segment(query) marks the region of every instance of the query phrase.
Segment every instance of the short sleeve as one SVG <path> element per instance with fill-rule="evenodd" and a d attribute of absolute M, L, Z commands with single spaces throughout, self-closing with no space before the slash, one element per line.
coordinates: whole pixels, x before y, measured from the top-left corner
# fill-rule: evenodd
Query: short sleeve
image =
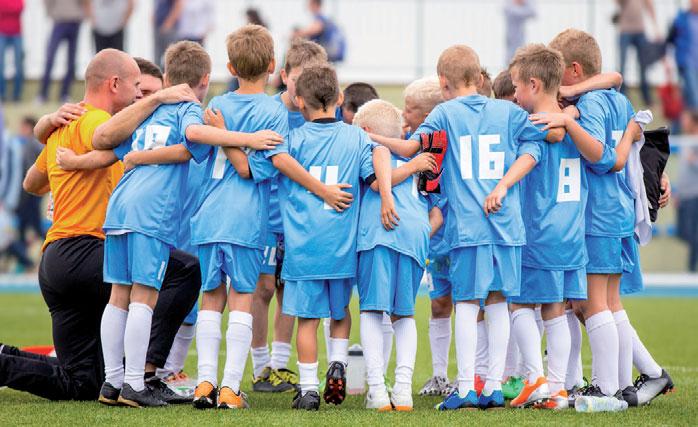
<path fill-rule="evenodd" d="M 510 123 L 514 131 L 513 136 L 515 143 L 522 143 L 525 141 L 544 141 L 548 133 L 542 131 L 529 120 L 529 114 L 521 108 L 512 104 L 510 111 Z"/>
<path fill-rule="evenodd" d="M 615 165 L 617 158 L 617 154 L 615 149 L 606 144 L 602 144 L 603 146 L 603 151 L 602 156 L 600 160 L 594 163 L 590 162 L 586 162 L 589 168 L 593 173 L 601 175 L 610 172 Z"/>
<path fill-rule="evenodd" d="M 598 100 L 588 96 L 583 96 L 577 105 L 580 115 L 578 122 L 581 127 L 594 138 L 596 139 L 605 145 L 606 134 L 605 129 L 605 112 L 604 107 Z"/>
<path fill-rule="evenodd" d="M 105 111 L 96 109 L 86 112 L 79 125 L 80 140 L 84 144 L 84 148 L 88 151 L 94 150 L 92 139 L 97 128 L 102 124 L 108 121 L 112 117 Z"/>
<path fill-rule="evenodd" d="M 257 183 L 264 181 L 264 180 L 273 178 L 278 174 L 278 170 L 273 165 L 271 161 L 263 151 L 256 151 L 254 150 L 249 152 L 248 157 L 248 162 L 253 180 Z"/>
<path fill-rule="evenodd" d="M 288 147 L 287 143 L 290 131 L 289 126 L 288 113 L 285 107 L 281 104 L 279 109 L 275 115 L 274 119 L 269 128 L 282 136 L 283 140 L 282 144 L 278 145 L 273 149 L 264 151 L 265 157 L 271 157 L 282 152 L 288 152 Z"/>
<path fill-rule="evenodd" d="M 543 152 L 546 148 L 546 142 L 540 141 L 525 141 L 520 144 L 517 150 L 517 157 L 527 154 L 533 157 L 537 163 L 539 162 L 543 155 Z"/>
<path fill-rule="evenodd" d="M 123 161 L 125 155 L 132 151 L 132 139 L 130 140 L 123 141 L 123 142 L 113 149 L 113 151 L 115 155 L 119 160 Z M 134 138 L 136 134 L 134 132 L 134 136 L 131 137 Z"/>
<path fill-rule="evenodd" d="M 432 111 L 426 118 L 422 124 L 411 134 L 410 139 L 421 143 L 421 134 L 424 133 L 428 134 L 440 130 L 445 129 L 445 120 L 443 120 L 443 111 L 442 103 L 432 110 Z"/>
<path fill-rule="evenodd" d="M 41 151 L 34 164 L 37 170 L 38 170 L 43 173 L 47 173 L 48 169 L 47 164 L 47 156 L 46 147 L 44 147 Z"/>
<path fill-rule="evenodd" d="M 209 157 L 211 146 L 204 144 L 195 143 L 190 141 L 186 138 L 186 129 L 191 125 L 201 125 L 204 123 L 203 118 L 203 111 L 199 105 L 192 103 L 187 106 L 187 107 L 181 114 L 179 127 L 181 140 L 182 141 L 196 163 L 200 163 Z"/>
<path fill-rule="evenodd" d="M 372 153 L 375 145 L 370 139 L 366 133 L 361 132 L 360 159 L 360 174 L 361 178 L 365 181 L 369 177 L 374 174 L 373 157 Z"/>

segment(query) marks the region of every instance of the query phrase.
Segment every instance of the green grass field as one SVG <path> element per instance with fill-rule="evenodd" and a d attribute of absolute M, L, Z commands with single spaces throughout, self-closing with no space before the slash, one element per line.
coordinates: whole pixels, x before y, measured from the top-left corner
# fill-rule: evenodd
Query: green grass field
<path fill-rule="evenodd" d="M 493 412 L 438 412 L 432 409 L 439 399 L 415 397 L 415 412 L 379 414 L 363 410 L 363 396 L 351 396 L 340 408 L 323 405 L 317 414 L 289 410 L 292 394 L 276 395 L 249 393 L 250 411 L 197 411 L 189 406 L 142 410 L 104 407 L 95 402 L 67 402 L 55 403 L 7 389 L 0 389 L 0 426 L 31 425 L 93 425 L 117 422 L 121 425 L 186 425 L 240 422 L 244 425 L 421 425 L 445 425 L 485 423 L 511 425 L 552 423 L 570 425 L 695 425 L 698 413 L 698 345 L 696 334 L 698 319 L 694 316 L 697 299 L 660 299 L 636 298 L 626 300 L 626 306 L 636 328 L 647 346 L 661 365 L 667 368 L 673 377 L 678 391 L 670 395 L 658 398 L 650 406 L 613 414 L 578 414 L 571 410 L 560 413 L 530 410 L 509 410 Z M 21 346 L 51 343 L 50 317 L 40 294 L 0 294 L 0 341 Z M 419 342 L 413 388 L 416 392 L 431 373 L 431 366 L 427 328 L 429 315 L 428 298 L 419 297 L 417 315 Z M 351 342 L 359 341 L 358 314 L 355 298 L 351 309 L 355 320 Z M 186 370 L 190 375 L 195 375 L 196 358 L 193 344 L 187 361 Z M 251 390 L 250 373 L 252 363 L 248 361 L 243 390 Z M 585 372 L 589 376 L 590 354 L 585 346 L 584 355 Z M 450 376 L 455 375 L 455 355 L 451 350 Z M 321 345 L 320 358 L 321 370 L 326 363 Z M 295 367 L 295 359 L 291 358 L 290 367 Z M 222 353 L 220 368 L 224 362 Z"/>

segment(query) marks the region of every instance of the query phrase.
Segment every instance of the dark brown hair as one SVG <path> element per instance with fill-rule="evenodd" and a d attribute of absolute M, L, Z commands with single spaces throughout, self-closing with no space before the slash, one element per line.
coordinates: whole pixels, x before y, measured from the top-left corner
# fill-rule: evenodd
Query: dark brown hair
<path fill-rule="evenodd" d="M 307 106 L 315 110 L 321 110 L 325 112 L 330 108 L 336 104 L 339 97 L 339 86 L 336 71 L 330 65 L 317 65 L 308 67 L 303 70 L 296 83 L 296 91 L 298 96 L 302 97 Z"/>

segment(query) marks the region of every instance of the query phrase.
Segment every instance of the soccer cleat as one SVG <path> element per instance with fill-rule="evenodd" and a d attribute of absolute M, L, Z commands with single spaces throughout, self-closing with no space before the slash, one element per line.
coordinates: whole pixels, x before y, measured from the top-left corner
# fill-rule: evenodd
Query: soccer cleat
<path fill-rule="evenodd" d="M 456 389 L 434 408 L 441 411 L 450 410 L 458 410 L 462 409 L 467 410 L 478 410 L 478 396 L 474 390 L 470 390 L 465 397 L 461 397 L 457 389 Z"/>
<path fill-rule="evenodd" d="M 118 405 L 118 401 L 120 390 L 116 388 L 109 383 L 108 382 L 104 382 L 100 390 L 98 401 L 103 404 L 110 406 L 114 406 Z"/>
<path fill-rule="evenodd" d="M 270 377 L 272 384 L 274 387 L 274 392 L 282 392 L 295 391 L 298 386 L 298 375 L 294 372 L 286 368 L 282 368 L 277 370 L 272 370 Z"/>
<path fill-rule="evenodd" d="M 480 395 L 478 401 L 478 408 L 485 410 L 493 410 L 504 409 L 505 405 L 503 394 L 501 390 L 494 390 L 491 395 L 487 396 L 483 394 Z"/>
<path fill-rule="evenodd" d="M 299 409 L 311 411 L 312 410 L 316 411 L 319 410 L 320 402 L 320 398 L 318 393 L 314 391 L 309 391 L 305 393 L 298 391 L 292 403 L 292 409 Z"/>
<path fill-rule="evenodd" d="M 567 390 L 568 400 L 568 408 L 575 408 L 575 401 L 577 397 L 581 395 L 582 390 L 583 390 L 590 384 L 586 378 L 583 378 L 583 384 L 574 386 L 570 389 Z"/>
<path fill-rule="evenodd" d="M 581 396 L 598 397 L 604 397 L 606 396 L 601 390 L 599 387 L 593 384 L 590 384 L 580 389 L 577 394 L 577 397 Z"/>
<path fill-rule="evenodd" d="M 443 170 L 442 165 L 448 145 L 448 139 L 445 129 L 428 134 L 423 133 L 420 135 L 422 152 L 432 153 L 437 163 L 436 170 L 432 171 L 420 172 L 418 179 L 418 190 L 424 195 L 431 193 L 440 193 L 440 178 Z"/>
<path fill-rule="evenodd" d="M 551 396 L 546 378 L 541 376 L 537 379 L 535 383 L 531 384 L 527 381 L 524 382 L 524 386 L 520 394 L 511 401 L 511 406 L 518 408 L 526 408 L 542 404 L 548 400 Z"/>
<path fill-rule="evenodd" d="M 638 407 L 638 400 L 637 389 L 633 386 L 629 386 L 621 390 L 621 397 L 628 405 L 628 407 Z"/>
<path fill-rule="evenodd" d="M 365 405 L 366 409 L 377 410 L 377 412 L 387 412 L 393 409 L 390 398 L 388 394 L 387 390 L 383 389 L 383 390 L 375 392 L 367 392 L 365 400 Z"/>
<path fill-rule="evenodd" d="M 427 381 L 424 385 L 419 392 L 419 396 L 438 396 L 443 395 L 445 390 L 449 387 L 449 383 L 447 378 L 439 376 L 434 376 L 427 380 Z"/>
<path fill-rule="evenodd" d="M 216 407 L 217 401 L 217 390 L 215 386 L 208 381 L 204 381 L 197 385 L 194 393 L 193 406 L 197 409 L 210 409 Z"/>
<path fill-rule="evenodd" d="M 117 401 L 122 405 L 136 408 L 145 407 L 158 407 L 167 406 L 167 403 L 154 396 L 151 390 L 146 386 L 142 391 L 135 391 L 129 384 L 124 383 Z"/>
<path fill-rule="evenodd" d="M 533 406 L 538 409 L 564 410 L 569 408 L 568 394 L 566 390 L 561 390 L 556 393 L 551 395 L 550 399 L 538 405 Z"/>
<path fill-rule="evenodd" d="M 454 379 L 452 383 L 451 381 L 444 389 L 442 395 L 443 396 L 445 397 L 449 395 L 454 391 L 458 391 L 458 383 L 457 379 Z"/>
<path fill-rule="evenodd" d="M 343 362 L 333 361 L 329 367 L 326 376 L 326 382 L 323 397 L 326 403 L 331 404 L 338 405 L 342 403 L 346 396 L 346 368 Z"/>
<path fill-rule="evenodd" d="M 666 394 L 674 391 L 674 383 L 666 370 L 662 369 L 660 377 L 652 378 L 647 375 L 642 374 L 636 379 L 634 385 L 637 389 L 637 393 L 638 405 L 640 406 L 649 404 L 652 400 L 661 394 Z"/>
<path fill-rule="evenodd" d="M 229 387 L 221 387 L 218 398 L 217 409 L 248 409 L 249 407 L 246 394 L 239 390 L 237 394 Z"/>
<path fill-rule="evenodd" d="M 520 394 L 523 389 L 524 385 L 522 378 L 514 376 L 510 376 L 502 385 L 502 392 L 506 400 L 511 400 L 515 398 Z"/>
<path fill-rule="evenodd" d="M 405 389 L 401 392 L 397 392 L 393 391 L 391 395 L 390 402 L 396 411 L 403 412 L 408 412 L 413 410 L 413 401 L 412 394 L 410 389 Z"/>
<path fill-rule="evenodd" d="M 474 378 L 474 388 L 478 396 L 478 397 L 482 394 L 482 390 L 484 389 L 485 382 L 482 378 L 481 376 L 476 374 Z"/>
<path fill-rule="evenodd" d="M 192 397 L 181 396 L 169 387 L 163 380 L 156 376 L 153 376 L 145 382 L 146 387 L 149 388 L 152 394 L 159 399 L 169 404 L 187 404 L 192 402 Z"/>
<path fill-rule="evenodd" d="M 275 392 L 275 387 L 271 378 L 272 371 L 270 367 L 265 367 L 262 372 L 259 376 L 253 378 L 253 392 Z"/>

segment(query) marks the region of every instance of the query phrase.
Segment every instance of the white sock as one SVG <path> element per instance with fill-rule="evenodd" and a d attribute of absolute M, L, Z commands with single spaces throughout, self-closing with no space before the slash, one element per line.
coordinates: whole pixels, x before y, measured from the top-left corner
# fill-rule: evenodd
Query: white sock
<path fill-rule="evenodd" d="M 535 311 L 535 318 L 540 337 L 542 338 L 544 334 L 544 322 L 542 316 L 542 308 L 540 305 L 536 305 L 534 309 Z"/>
<path fill-rule="evenodd" d="M 192 325 L 184 325 L 183 323 L 180 327 L 175 337 L 167 359 L 163 368 L 156 369 L 156 375 L 161 378 L 164 378 L 172 374 L 177 374 L 183 370 L 188 351 L 195 334 L 195 327 Z"/>
<path fill-rule="evenodd" d="M 519 369 L 519 350 L 514 336 L 510 333 L 510 338 L 508 342 L 506 359 L 505 360 L 505 365 L 503 377 L 503 380 L 509 377 L 516 376 L 520 376 Z M 510 322 L 510 330 L 513 329 Z"/>
<path fill-rule="evenodd" d="M 451 321 L 450 317 L 446 318 L 432 318 L 429 323 L 429 334 L 432 360 L 433 376 L 440 376 L 448 379 L 447 367 L 448 369 L 449 352 L 452 332 Z"/>
<path fill-rule="evenodd" d="M 647 375 L 651 378 L 656 378 L 661 376 L 662 370 L 661 368 L 653 358 L 640 339 L 635 329 L 632 329 L 633 335 L 633 363 L 640 373 Z"/>
<path fill-rule="evenodd" d="M 570 336 L 570 355 L 568 360 L 566 377 L 565 382 L 565 388 L 569 390 L 576 386 L 582 385 L 583 381 L 583 370 L 581 357 L 582 339 L 581 325 L 576 315 L 573 310 L 566 310 L 566 314 Z"/>
<path fill-rule="evenodd" d="M 299 383 L 302 393 L 304 394 L 310 391 L 318 392 L 319 382 L 317 373 L 318 371 L 318 362 L 310 363 L 304 363 L 298 362 L 299 378 Z"/>
<path fill-rule="evenodd" d="M 290 357 L 291 351 L 291 344 L 286 342 L 277 341 L 273 341 L 271 347 L 271 368 L 277 370 L 286 368 Z"/>
<path fill-rule="evenodd" d="M 125 328 L 124 339 L 125 369 L 124 382 L 132 387 L 134 391 L 142 391 L 145 387 L 144 383 L 145 365 L 148 346 L 149 345 L 153 311 L 148 305 L 140 303 L 130 303 L 128 315 Z"/>
<path fill-rule="evenodd" d="M 392 351 L 393 343 L 393 338 L 394 334 L 395 334 L 390 316 L 386 313 L 383 313 L 382 321 L 383 343 L 383 374 L 386 375 Z"/>
<path fill-rule="evenodd" d="M 228 328 L 226 334 L 226 360 L 223 379 L 221 383 L 221 387 L 228 387 L 237 394 L 240 389 L 240 383 L 242 379 L 252 339 L 252 317 L 250 313 L 238 311 L 232 311 L 229 315 Z"/>
<path fill-rule="evenodd" d="M 360 331 L 361 343 L 366 366 L 366 378 L 369 388 L 369 392 L 374 393 L 385 389 L 384 378 L 384 369 L 383 365 L 384 361 L 382 352 L 384 347 L 383 342 L 384 336 L 381 329 L 382 321 L 382 314 L 375 312 L 361 312 L 360 317 Z"/>
<path fill-rule="evenodd" d="M 619 345 L 619 355 L 618 376 L 619 387 L 621 390 L 633 385 L 632 371 L 633 369 L 633 329 L 630 323 L 629 319 L 625 310 L 621 310 L 613 313 L 618 333 Z"/>
<path fill-rule="evenodd" d="M 493 391 L 501 390 L 501 381 L 503 374 L 510 331 L 510 319 L 507 302 L 502 302 L 485 306 L 488 336 L 488 348 L 489 364 L 487 376 L 483 390 L 483 394 L 487 396 L 491 395 Z"/>
<path fill-rule="evenodd" d="M 458 389 L 460 397 L 465 397 L 469 391 L 474 390 L 474 376 L 475 358 L 477 335 L 477 318 L 479 311 L 479 306 L 475 304 L 465 303 L 455 303 L 455 342 L 458 372 Z"/>
<path fill-rule="evenodd" d="M 118 389 L 122 388 L 124 377 L 124 368 L 123 364 L 124 352 L 124 335 L 128 312 L 108 303 L 106 306 L 102 316 L 100 332 L 102 349 L 104 361 L 105 377 L 105 381 Z"/>
<path fill-rule="evenodd" d="M 477 342 L 475 364 L 475 374 L 484 379 L 487 375 L 489 363 L 488 348 L 488 338 L 486 321 L 482 320 L 477 322 Z"/>
<path fill-rule="evenodd" d="M 393 326 L 395 332 L 396 346 L 396 357 L 395 380 L 394 392 L 399 393 L 404 390 L 409 390 L 410 394 L 412 389 L 412 379 L 414 370 L 417 348 L 417 332 L 416 323 L 414 318 L 401 318 L 394 323 Z"/>
<path fill-rule="evenodd" d="M 218 383 L 218 359 L 220 344 L 222 338 L 221 327 L 222 314 L 216 311 L 206 310 L 199 311 L 196 329 L 196 344 L 198 360 L 197 361 L 198 376 L 197 385 L 207 380 L 215 387 Z"/>
<path fill-rule="evenodd" d="M 589 317 L 586 321 L 586 327 L 592 353 L 592 377 L 594 382 L 606 396 L 612 396 L 619 390 L 618 379 L 618 333 L 613 316 L 610 310 L 606 310 Z"/>
<path fill-rule="evenodd" d="M 534 310 L 529 308 L 522 308 L 515 310 L 512 314 L 512 332 L 516 340 L 524 362 L 528 382 L 531 384 L 535 383 L 538 378 L 544 375 L 542 355 L 541 352 L 541 338 L 539 334 L 539 330 L 536 323 Z"/>
<path fill-rule="evenodd" d="M 331 358 L 330 326 L 330 322 L 331 322 L 329 318 L 325 318 L 324 320 L 323 318 L 323 332 L 325 340 L 326 351 L 326 355 L 328 363 L 328 365 Z"/>
<path fill-rule="evenodd" d="M 330 337 L 329 341 L 330 343 L 330 357 L 328 362 L 332 362 L 337 361 L 344 363 L 346 365 L 348 361 L 348 350 L 349 340 L 347 339 Z M 382 329 L 379 327 L 379 331 L 382 335 Z M 381 358 L 383 349 L 381 345 Z"/>
<path fill-rule="evenodd" d="M 567 317 L 565 314 L 560 316 L 543 322 L 547 336 L 548 370 L 548 374 L 547 378 L 551 394 L 553 394 L 565 389 L 565 383 L 570 355 L 571 340 Z"/>
<path fill-rule="evenodd" d="M 255 378 L 259 377 L 264 369 L 270 366 L 271 362 L 271 359 L 268 346 L 266 345 L 261 347 L 251 348 L 251 352 L 253 367 L 253 374 Z"/>

